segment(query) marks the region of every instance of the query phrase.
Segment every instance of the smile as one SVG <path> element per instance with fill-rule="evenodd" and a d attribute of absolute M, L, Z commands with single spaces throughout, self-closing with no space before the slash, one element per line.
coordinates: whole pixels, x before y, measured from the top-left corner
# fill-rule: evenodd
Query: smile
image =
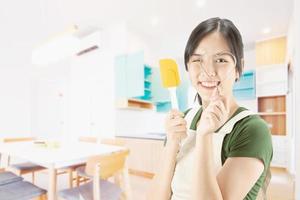
<path fill-rule="evenodd" d="M 209 88 L 214 88 L 219 85 L 220 81 L 199 81 L 198 84 L 199 84 L 203 87 L 207 88 L 211 89 Z"/>

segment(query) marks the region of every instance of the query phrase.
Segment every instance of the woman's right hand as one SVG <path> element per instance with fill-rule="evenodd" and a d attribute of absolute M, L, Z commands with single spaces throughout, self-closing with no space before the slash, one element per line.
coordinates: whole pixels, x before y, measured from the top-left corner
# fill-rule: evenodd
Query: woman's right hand
<path fill-rule="evenodd" d="M 186 124 L 187 126 L 186 120 L 182 117 L 184 117 L 184 114 L 178 110 L 172 109 L 167 115 L 165 122 L 165 128 L 167 136 L 167 143 L 178 144 L 179 144 L 181 140 L 185 138 L 187 135 L 187 131 Z"/>

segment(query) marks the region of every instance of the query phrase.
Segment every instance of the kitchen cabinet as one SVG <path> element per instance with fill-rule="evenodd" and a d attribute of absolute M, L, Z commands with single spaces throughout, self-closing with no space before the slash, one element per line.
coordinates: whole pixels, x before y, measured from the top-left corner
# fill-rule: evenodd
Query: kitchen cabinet
<path fill-rule="evenodd" d="M 269 65 L 284 63 L 286 58 L 287 45 L 287 41 L 285 35 L 284 37 L 280 37 L 262 41 L 256 42 L 255 50 L 256 54 L 256 65 L 260 68 Z"/>
<path fill-rule="evenodd" d="M 115 57 L 115 86 L 116 100 L 117 100 L 116 104 L 118 108 L 133 109 L 141 108 L 144 109 L 152 109 L 152 105 L 150 101 L 152 97 L 152 77 L 151 79 L 152 72 L 152 68 L 149 66 L 144 64 L 144 52 L 137 52 L 137 53 L 122 55 Z"/>
<path fill-rule="evenodd" d="M 288 90 L 288 69 L 286 65 L 282 64 L 275 64 L 277 65 L 272 65 L 264 67 L 258 68 L 256 71 L 256 87 L 257 95 L 258 97 L 265 96 L 286 95 Z"/>
<path fill-rule="evenodd" d="M 144 94 L 144 57 L 143 52 L 138 52 L 138 53 L 122 55 L 116 57 L 115 60 L 115 77 L 116 97 L 119 98 L 130 98 L 138 96 L 143 96 Z"/>
<path fill-rule="evenodd" d="M 153 178 L 153 177 L 159 168 L 162 161 L 162 156 L 164 145 L 164 140 L 149 139 L 137 138 L 126 138 L 122 137 L 122 139 L 125 143 L 125 146 L 129 148 L 130 152 L 128 159 L 128 166 L 130 173 L 136 175 L 141 176 L 145 178 Z"/>
<path fill-rule="evenodd" d="M 241 76 L 239 80 L 234 84 L 233 91 L 234 96 L 239 100 L 245 100 L 254 99 L 256 98 L 255 89 L 255 74 L 254 70 L 248 70 L 250 71 L 245 71 Z"/>
<path fill-rule="evenodd" d="M 272 134 L 275 135 L 286 135 L 286 97 L 284 96 L 271 96 L 269 97 L 259 97 L 258 100 L 258 112 L 261 117 L 267 122 Z"/>

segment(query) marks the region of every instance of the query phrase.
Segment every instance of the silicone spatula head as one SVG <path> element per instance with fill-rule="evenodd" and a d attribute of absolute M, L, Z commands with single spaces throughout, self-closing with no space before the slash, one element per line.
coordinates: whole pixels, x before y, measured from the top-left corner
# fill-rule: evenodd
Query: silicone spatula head
<path fill-rule="evenodd" d="M 180 79 L 178 70 L 178 66 L 175 60 L 171 59 L 161 59 L 159 62 L 160 67 L 160 71 L 162 83 L 164 88 L 177 87 L 180 83 Z"/>

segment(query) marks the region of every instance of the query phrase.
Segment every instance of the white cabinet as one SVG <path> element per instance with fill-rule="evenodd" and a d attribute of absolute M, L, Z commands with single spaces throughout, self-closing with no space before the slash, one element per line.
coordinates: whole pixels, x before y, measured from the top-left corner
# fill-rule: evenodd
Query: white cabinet
<path fill-rule="evenodd" d="M 264 67 L 261 67 L 256 70 L 256 93 L 258 97 L 264 96 L 268 96 L 283 95 L 287 94 L 288 88 L 288 69 L 286 65 L 284 64 L 279 64 L 277 65 L 272 65 Z"/>
<path fill-rule="evenodd" d="M 273 150 L 273 158 L 271 164 L 271 166 L 278 167 L 284 167 L 284 168 L 288 167 L 289 160 L 288 157 L 288 151 L 289 151 L 288 147 L 289 145 L 288 136 L 272 136 Z"/>

